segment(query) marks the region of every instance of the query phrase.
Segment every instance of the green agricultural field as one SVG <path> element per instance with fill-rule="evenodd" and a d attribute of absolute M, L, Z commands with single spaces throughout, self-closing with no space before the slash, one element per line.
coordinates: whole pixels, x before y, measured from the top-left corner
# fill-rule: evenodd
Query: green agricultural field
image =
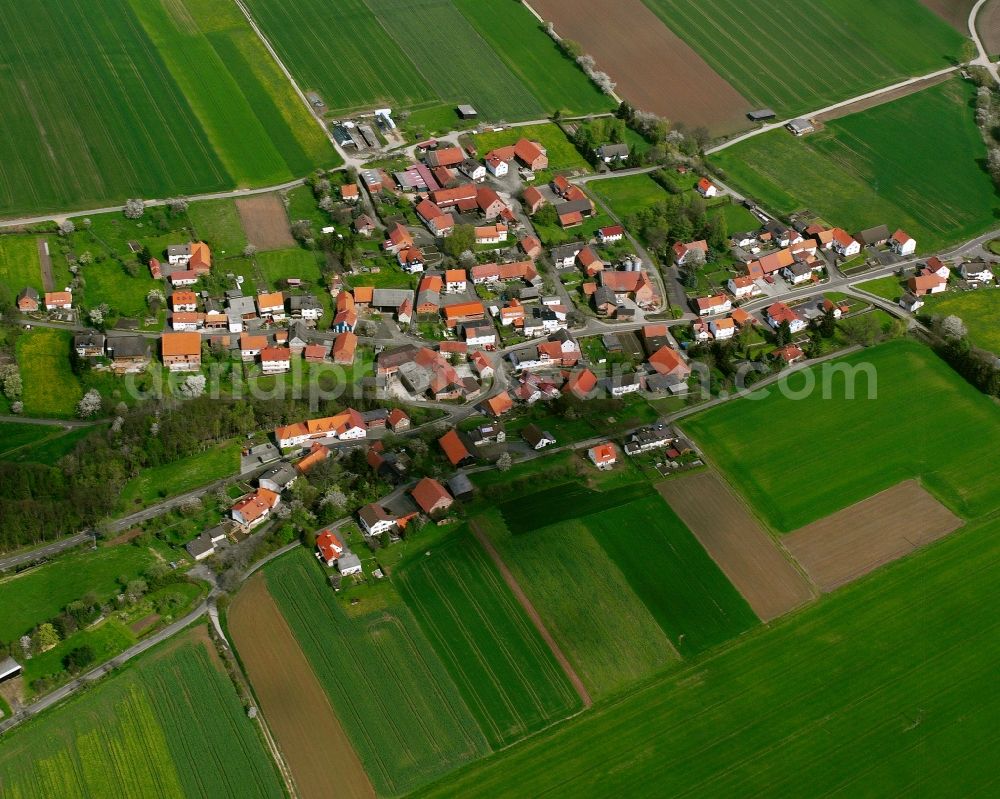
<path fill-rule="evenodd" d="M 233 442 L 224 442 L 202 452 L 168 463 L 142 470 L 138 476 L 130 480 L 123 488 L 120 499 L 122 508 L 131 511 L 143 506 L 155 503 L 161 499 L 182 494 L 217 480 L 238 475 L 240 468 L 240 444 Z"/>
<path fill-rule="evenodd" d="M 303 90 L 318 92 L 331 110 L 377 107 L 381 105 L 406 106 L 436 99 L 434 91 L 411 60 L 389 35 L 375 14 L 363 0 L 341 0 L 333 14 L 326 0 L 299 0 L 294 4 L 279 0 L 248 0 L 247 7 Z"/>
<path fill-rule="evenodd" d="M 571 60 L 565 57 L 537 20 L 525 6 L 501 0 L 453 0 L 454 4 L 467 18 L 505 63 L 533 93 L 548 115 L 558 109 L 573 114 L 595 113 L 614 109 L 614 101 L 602 93 Z"/>
<path fill-rule="evenodd" d="M 481 157 L 491 150 L 503 146 L 512 145 L 522 138 L 538 142 L 546 149 L 549 162 L 549 171 L 567 171 L 590 172 L 590 167 L 558 126 L 550 123 L 539 124 L 510 128 L 499 131 L 482 133 L 474 136 L 474 143 Z"/>
<path fill-rule="evenodd" d="M 1000 207 L 1000 199 L 988 174 L 981 168 L 987 154 L 970 107 L 975 89 L 955 78 L 904 98 L 829 122 L 822 131 L 797 139 L 781 129 L 754 137 L 713 155 L 710 159 L 725 171 L 727 180 L 771 210 L 783 214 L 807 208 L 851 232 L 882 223 L 902 228 L 917 240 L 919 251 L 930 251 L 968 239 L 994 226 Z"/>
<path fill-rule="evenodd" d="M 623 220 L 636 212 L 667 199 L 669 195 L 648 173 L 592 181 L 588 188 L 607 203 L 613 213 Z"/>
<path fill-rule="evenodd" d="M 13 296 L 29 285 L 41 294 L 44 292 L 36 240 L 32 237 L 5 235 L 0 237 L 0 283 L 5 284 Z"/>
<path fill-rule="evenodd" d="M 995 677 L 1000 648 L 994 599 L 1000 591 L 1000 522 L 995 519 L 947 538 L 850 586 L 677 671 L 665 675 L 618 702 L 607 704 L 451 776 L 418 795 L 426 797 L 479 797 L 570 796 L 588 799 L 622 794 L 638 799 L 668 796 L 966 796 L 991 794 L 997 772 L 990 754 L 1000 742 L 996 721 L 1000 706 Z M 596 761 L 614 768 L 595 768 Z"/>
<path fill-rule="evenodd" d="M 756 107 L 772 106 L 781 118 L 808 112 L 903 79 L 952 66 L 959 55 L 964 37 L 916 0 L 750 0 L 644 0 L 650 8 Z"/>
<path fill-rule="evenodd" d="M 281 283 L 288 278 L 298 278 L 315 286 L 322 286 L 319 256 L 316 252 L 295 248 L 290 249 L 259 252 L 254 256 L 257 265 L 272 288 L 281 288 Z"/>
<path fill-rule="evenodd" d="M 494 119 L 513 119 L 538 118 L 546 111 L 527 87 L 507 66 L 450 0 L 365 0 L 402 52 L 413 52 L 420 72 L 443 101 L 472 103 L 481 115 Z M 414 50 L 414 42 L 435 43 Z"/>
<path fill-rule="evenodd" d="M 191 204 L 188 209 L 188 217 L 192 226 L 193 238 L 207 242 L 211 247 L 216 258 L 223 256 L 238 256 L 247 244 L 247 238 L 233 200 L 223 199 L 198 202 Z"/>
<path fill-rule="evenodd" d="M 387 584 L 383 589 L 384 605 L 366 611 L 348 610 L 341 606 L 310 553 L 301 548 L 268 565 L 265 570 L 268 587 L 328 695 L 378 794 L 398 796 L 460 765 L 479 758 L 489 751 L 488 743 L 458 689 L 407 607 Z"/>
<path fill-rule="evenodd" d="M 499 508 L 509 529 L 516 535 L 525 534 L 569 518 L 580 517 L 614 508 L 649 494 L 649 486 L 643 482 L 635 482 L 607 491 L 593 491 L 577 481 L 554 486 L 500 503 Z"/>
<path fill-rule="evenodd" d="M 0 582 L 0 604 L 5 610 L 0 616 L 0 642 L 9 642 L 28 632 L 38 624 L 55 616 L 69 603 L 81 599 L 87 592 L 93 592 L 103 601 L 122 590 L 117 578 L 124 576 L 130 580 L 140 575 L 154 560 L 153 552 L 136 546 L 116 546 L 69 553 L 47 564 L 36 567 L 19 575 L 4 577 Z"/>
<path fill-rule="evenodd" d="M 19 336 L 16 346 L 16 357 L 22 379 L 24 411 L 27 416 L 44 417 L 72 417 L 75 413 L 75 408 L 83 393 L 78 380 L 71 371 L 70 358 L 72 347 L 72 335 L 69 331 L 39 328 Z"/>
<path fill-rule="evenodd" d="M 669 640 L 621 571 L 589 531 L 585 519 L 570 519 L 529 533 L 511 534 L 498 511 L 489 511 L 474 520 L 489 536 L 551 633 L 595 700 L 613 694 L 626 686 L 676 661 L 677 656 Z"/>
<path fill-rule="evenodd" d="M 680 654 L 687 657 L 735 637 L 756 625 L 758 621 L 755 614 L 693 535 L 658 494 L 586 517 L 584 521 L 587 528 L 621 570 L 629 584 L 667 634 Z"/>
<path fill-rule="evenodd" d="M 955 315 L 961 318 L 967 327 L 969 340 L 974 345 L 1000 355 L 1000 290 L 993 288 L 962 292 L 953 292 L 925 297 L 925 306 L 919 310 L 920 315 L 937 316 Z"/>
<path fill-rule="evenodd" d="M 432 548 L 427 557 L 418 555 L 394 574 L 397 586 L 458 686 L 466 702 L 493 748 L 500 748 L 579 708 L 580 700 L 547 647 L 476 540 L 463 528 L 458 537 Z"/>
<path fill-rule="evenodd" d="M 41 425 L 11 422 L 0 422 L 0 459 L 13 451 L 25 448 L 42 440 L 53 436 L 56 431 L 52 427 Z"/>
<path fill-rule="evenodd" d="M 845 399 L 845 376 L 841 373 L 830 380 L 829 399 L 823 399 L 821 367 L 807 373 L 816 377 L 816 389 L 803 398 L 792 399 L 773 388 L 765 400 L 737 400 L 682 421 L 682 426 L 770 525 L 782 532 L 791 531 L 909 478 L 919 478 L 927 489 L 956 512 L 968 519 L 1000 508 L 995 478 L 990 469 L 969 468 L 973 464 L 989 463 L 1000 443 L 1000 414 L 995 403 L 963 380 L 929 349 L 911 340 L 898 340 L 842 358 L 834 366 L 870 368 L 877 376 L 877 399 L 868 399 L 868 379 L 862 371 L 855 383 L 856 399 Z M 949 408 L 933 425 L 921 422 L 920 409 L 930 406 Z M 801 375 L 789 377 L 790 390 L 800 390 L 806 379 Z"/>
<path fill-rule="evenodd" d="M 0 46 L 8 55 L 8 69 L 0 79 L 0 101 L 6 110 L 0 125 L 0 158 L 5 166 L 0 182 L 0 215 L 97 206 L 132 196 L 158 197 L 223 189 L 245 184 L 287 180 L 314 165 L 333 164 L 337 156 L 258 41 L 234 5 L 218 0 L 183 0 L 174 3 L 102 0 L 85 5 L 60 1 L 41 8 L 27 0 L 14 0 L 0 34 Z"/>
<path fill-rule="evenodd" d="M 199 630 L 183 634 L 85 692 L 10 733 L 0 739 L 0 793 L 20 799 L 82 799 L 99 796 L 126 798 L 200 796 L 242 798 L 285 796 L 284 789 L 254 721 L 248 719 L 226 673 Z"/>
<path fill-rule="evenodd" d="M 130 276 L 117 261 L 109 259 L 83 267 L 82 272 L 84 280 L 83 305 L 88 308 L 95 308 L 103 304 L 109 305 L 113 314 L 134 318 L 141 320 L 150 314 L 146 298 L 150 291 L 157 290 L 164 292 L 164 281 L 152 279 L 147 268 L 140 266 L 136 276 Z"/>

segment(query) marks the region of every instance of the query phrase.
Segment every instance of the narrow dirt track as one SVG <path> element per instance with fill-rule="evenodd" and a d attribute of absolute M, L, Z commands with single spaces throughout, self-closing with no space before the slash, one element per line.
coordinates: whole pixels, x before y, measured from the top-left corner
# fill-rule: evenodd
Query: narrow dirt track
<path fill-rule="evenodd" d="M 263 575 L 259 573 L 250 578 L 237 595 L 230 608 L 229 619 L 230 632 L 268 724 L 281 751 L 292 772 L 299 795 L 305 799 L 374 799 L 375 792 L 324 691 L 276 604 L 268 592 Z"/>
<path fill-rule="evenodd" d="M 36 243 L 43 286 L 46 292 L 50 292 L 55 290 L 51 257 L 47 245 L 46 239 L 42 238 L 37 238 Z"/>
<path fill-rule="evenodd" d="M 492 542 L 476 521 L 471 520 L 470 528 L 486 552 L 496 565 L 506 583 L 536 628 L 583 702 L 584 707 L 589 708 L 593 703 L 584 684 L 546 627 L 541 617 L 494 546 Z"/>

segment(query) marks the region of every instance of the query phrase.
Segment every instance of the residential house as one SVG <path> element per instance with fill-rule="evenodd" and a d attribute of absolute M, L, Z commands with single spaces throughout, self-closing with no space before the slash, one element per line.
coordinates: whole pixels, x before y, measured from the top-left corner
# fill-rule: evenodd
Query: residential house
<path fill-rule="evenodd" d="M 169 275 L 168 279 L 172 287 L 178 287 L 191 286 L 197 283 L 199 277 L 197 273 L 192 270 L 183 270 L 174 272 Z"/>
<path fill-rule="evenodd" d="M 508 234 L 507 226 L 502 224 L 479 226 L 474 227 L 475 244 L 479 245 L 498 244 L 507 240 Z"/>
<path fill-rule="evenodd" d="M 731 338 L 735 335 L 736 329 L 735 322 L 730 318 L 709 321 L 709 326 L 713 335 L 716 340 L 723 340 Z"/>
<path fill-rule="evenodd" d="M 456 429 L 451 429 L 437 441 L 439 445 L 452 465 L 458 468 L 474 463 L 475 459 Z"/>
<path fill-rule="evenodd" d="M 697 192 L 704 198 L 710 198 L 718 196 L 719 190 L 717 186 L 708 179 L 703 177 L 698 182 L 696 185 Z"/>
<path fill-rule="evenodd" d="M 509 393 L 505 391 L 484 401 L 482 405 L 483 411 L 497 418 L 513 409 L 513 401 Z"/>
<path fill-rule="evenodd" d="M 617 462 L 617 450 L 614 444 L 610 442 L 605 442 L 589 448 L 587 452 L 588 457 L 597 468 L 603 470 L 611 469 Z"/>
<path fill-rule="evenodd" d="M 905 310 L 910 313 L 915 313 L 917 310 L 925 305 L 924 301 L 912 293 L 907 291 L 899 298 L 899 305 Z"/>
<path fill-rule="evenodd" d="M 479 187 L 476 191 L 476 203 L 479 210 L 486 220 L 489 221 L 501 215 L 507 207 L 494 190 L 488 187 Z"/>
<path fill-rule="evenodd" d="M 317 548 L 316 556 L 326 567 L 333 567 L 346 550 L 344 545 L 339 537 L 332 530 L 324 530 L 317 535 L 315 543 Z"/>
<path fill-rule="evenodd" d="M 909 279 L 907 285 L 910 293 L 917 297 L 921 297 L 928 294 L 934 294 L 946 291 L 947 287 L 947 280 L 932 272 L 917 275 Z"/>
<path fill-rule="evenodd" d="M 627 161 L 629 157 L 629 148 L 627 144 L 623 143 L 608 143 L 596 148 L 595 153 L 598 159 L 606 164 L 619 163 Z"/>
<path fill-rule="evenodd" d="M 423 272 L 425 264 L 424 256 L 421 250 L 416 247 L 408 247 L 397 252 L 397 260 L 402 270 L 410 274 Z"/>
<path fill-rule="evenodd" d="M 275 322 L 286 319 L 284 296 L 282 292 L 275 292 L 273 293 L 265 293 L 257 295 L 257 303 L 258 313 L 261 319 L 274 321 Z"/>
<path fill-rule="evenodd" d="M 538 143 L 522 138 L 514 145 L 513 155 L 515 159 L 525 167 L 534 172 L 546 169 L 548 166 L 548 160 L 545 148 Z"/>
<path fill-rule="evenodd" d="M 358 341 L 358 337 L 352 332 L 346 331 L 339 334 L 333 343 L 332 350 L 332 355 L 334 363 L 341 365 L 350 365 L 354 363 Z"/>
<path fill-rule="evenodd" d="M 696 299 L 695 304 L 696 309 L 701 316 L 705 316 L 723 313 L 729 313 L 732 309 L 732 300 L 722 293 L 708 297 L 700 297 Z"/>
<path fill-rule="evenodd" d="M 471 158 L 467 158 L 458 165 L 458 169 L 470 179 L 476 182 L 480 182 L 485 180 L 487 172 L 485 165 Z"/>
<path fill-rule="evenodd" d="M 883 224 L 861 231 L 853 237 L 863 245 L 871 247 L 883 245 L 889 240 L 890 234 L 887 225 Z"/>
<path fill-rule="evenodd" d="M 368 536 L 378 536 L 391 531 L 397 527 L 397 518 L 391 514 L 381 505 L 377 503 L 372 503 L 362 508 L 358 513 L 360 524 Z"/>
<path fill-rule="evenodd" d="M 301 474 L 306 474 L 313 468 L 327 459 L 330 455 L 330 449 L 324 445 L 318 442 L 313 442 L 309 449 L 309 452 L 295 464 L 295 469 Z"/>
<path fill-rule="evenodd" d="M 540 450 L 550 445 L 556 444 L 557 442 L 554 436 L 537 425 L 532 423 L 524 427 L 521 432 L 522 437 L 527 444 L 534 450 Z"/>
<path fill-rule="evenodd" d="M 589 245 L 582 248 L 575 258 L 579 266 L 588 277 L 592 277 L 604 269 L 606 265 L 593 248 Z"/>
<path fill-rule="evenodd" d="M 569 269 L 575 266 L 577 257 L 585 245 L 581 242 L 572 242 L 552 249 L 550 254 L 554 264 L 557 269 Z"/>
<path fill-rule="evenodd" d="M 892 236 L 889 241 L 889 245 L 892 251 L 902 257 L 912 255 L 916 249 L 916 241 L 901 229 L 898 229 Z"/>
<path fill-rule="evenodd" d="M 922 274 L 933 274 L 946 281 L 950 278 L 951 274 L 949 267 L 935 255 L 927 260 L 920 272 Z"/>
<path fill-rule="evenodd" d="M 245 332 L 240 335 L 240 348 L 242 360 L 246 362 L 252 361 L 261 354 L 261 351 L 268 346 L 266 335 L 251 335 Z"/>
<path fill-rule="evenodd" d="M 279 494 L 284 490 L 293 484 L 299 475 L 299 472 L 289 463 L 282 461 L 258 475 L 257 482 L 260 487 Z"/>
<path fill-rule="evenodd" d="M 535 214 L 546 202 L 545 198 L 537 188 L 530 186 L 525 188 L 522 194 L 522 203 L 525 211 L 529 216 Z"/>
<path fill-rule="evenodd" d="M 46 311 L 61 310 L 70 310 L 72 307 L 72 291 L 57 291 L 55 292 L 46 292 L 44 296 L 44 303 Z"/>
<path fill-rule="evenodd" d="M 484 346 L 488 347 L 496 344 L 496 333 L 495 329 L 490 321 L 486 319 L 462 324 L 462 335 L 467 346 Z"/>
<path fill-rule="evenodd" d="M 832 247 L 835 252 L 845 258 L 850 258 L 860 253 L 861 247 L 861 243 L 852 237 L 840 228 L 834 228 L 832 232 Z"/>
<path fill-rule="evenodd" d="M 202 329 L 204 325 L 205 314 L 198 312 L 176 312 L 171 315 L 170 322 L 171 328 L 175 331 L 196 331 Z"/>
<path fill-rule="evenodd" d="M 285 347 L 269 347 L 262 348 L 260 353 L 261 369 L 264 374 L 275 374 L 289 371 L 291 367 L 291 352 L 289 348 Z"/>
<path fill-rule="evenodd" d="M 460 324 L 468 322 L 482 320 L 485 316 L 485 309 L 482 303 L 478 301 L 471 301 L 469 302 L 462 302 L 444 306 L 442 309 L 447 327 L 453 328 Z"/>
<path fill-rule="evenodd" d="M 742 275 L 729 279 L 727 283 L 727 287 L 735 299 L 739 300 L 752 297 L 758 290 L 754 278 L 748 275 Z"/>
<path fill-rule="evenodd" d="M 686 380 L 691 372 L 691 368 L 684 360 L 678 351 L 668 346 L 662 346 L 648 357 L 648 363 L 657 374 L 677 377 L 682 380 Z"/>
<path fill-rule="evenodd" d="M 615 293 L 616 298 L 623 299 L 630 296 L 638 306 L 645 308 L 653 305 L 657 297 L 652 282 L 644 269 L 638 270 L 618 271 L 604 270 L 599 273 L 600 286 Z"/>
<path fill-rule="evenodd" d="M 162 361 L 169 371 L 199 371 L 201 367 L 201 334 L 190 332 L 162 333 L 161 342 L 161 351 Z"/>
<path fill-rule="evenodd" d="M 677 242 L 673 245 L 674 260 L 677 265 L 684 265 L 690 261 L 698 263 L 704 262 L 709 250 L 707 241 L 702 240 L 687 243 Z"/>
<path fill-rule="evenodd" d="M 465 292 L 467 285 L 467 278 L 465 269 L 447 269 L 445 273 L 444 281 L 445 287 L 444 289 L 446 293 L 454 293 Z"/>
<path fill-rule="evenodd" d="M 95 331 L 87 331 L 74 334 L 73 340 L 73 347 L 78 357 L 85 358 L 103 357 L 105 355 L 106 335 Z"/>
<path fill-rule="evenodd" d="M 28 286 L 23 289 L 17 296 L 17 306 L 19 311 L 23 313 L 32 313 L 38 311 L 40 305 L 38 292 L 35 288 Z"/>
<path fill-rule="evenodd" d="M 804 359 L 805 355 L 802 349 L 793 344 L 789 344 L 774 351 L 772 355 L 786 364 L 789 365 Z"/>
<path fill-rule="evenodd" d="M 625 231 L 621 225 L 614 225 L 600 228 L 597 232 L 598 239 L 600 243 L 605 245 L 615 243 L 624 239 Z"/>
<path fill-rule="evenodd" d="M 494 374 L 494 369 L 487 355 L 481 351 L 476 351 L 471 355 L 470 360 L 473 369 L 483 381 L 489 378 Z"/>
<path fill-rule="evenodd" d="M 231 518 L 246 529 L 250 529 L 265 521 L 270 513 L 280 502 L 280 494 L 265 488 L 259 488 L 239 500 L 231 507 Z"/>
<path fill-rule="evenodd" d="M 588 369 L 583 369 L 571 373 L 563 387 L 562 394 L 572 394 L 579 399 L 588 399 L 598 384 L 597 378 L 595 374 Z"/>
<path fill-rule="evenodd" d="M 766 313 L 767 320 L 771 327 L 775 329 L 779 328 L 783 322 L 787 322 L 791 333 L 794 334 L 800 332 L 806 328 L 806 323 L 804 319 L 787 305 L 781 302 L 776 302 L 767 308 Z"/>
<path fill-rule="evenodd" d="M 632 456 L 657 449 L 669 447 L 677 437 L 668 425 L 660 424 L 656 425 L 640 428 L 629 435 L 625 442 L 624 447 L 626 454 Z"/>
<path fill-rule="evenodd" d="M 643 386 L 643 380 L 641 374 L 634 372 L 624 374 L 613 374 L 602 381 L 603 387 L 610 393 L 612 397 L 619 398 L 627 394 L 638 392 Z"/>
<path fill-rule="evenodd" d="M 344 202 L 355 203 L 360 199 L 360 191 L 358 185 L 354 183 L 349 183 L 341 186 L 340 191 L 341 198 Z"/>
<path fill-rule="evenodd" d="M 455 501 L 445 488 L 436 480 L 430 477 L 423 477 L 410 492 L 415 502 L 426 515 L 434 517 L 447 511 Z"/>
<path fill-rule="evenodd" d="M 540 241 L 535 235 L 526 235 L 519 240 L 519 247 L 524 254 L 533 261 L 542 255 L 542 246 Z"/>
<path fill-rule="evenodd" d="M 485 160 L 485 167 L 490 174 L 496 177 L 503 177 L 508 174 L 509 168 L 508 162 L 501 159 L 496 154 L 489 154 Z"/>
<path fill-rule="evenodd" d="M 356 233 L 367 238 L 376 230 L 377 226 L 375 222 L 366 214 L 360 214 L 353 222 L 353 227 Z"/>
<path fill-rule="evenodd" d="M 992 283 L 994 276 L 991 268 L 989 264 L 981 260 L 963 263 L 959 268 L 959 274 L 962 279 L 970 283 Z"/>
<path fill-rule="evenodd" d="M 386 240 L 383 244 L 383 249 L 397 255 L 400 250 L 412 247 L 414 242 L 411 234 L 402 224 L 396 223 L 393 227 L 388 230 Z"/>
<path fill-rule="evenodd" d="M 109 338 L 106 345 L 108 357 L 112 358 L 112 370 L 118 373 L 137 373 L 145 370 L 151 361 L 151 349 L 149 339 L 143 336 L 135 335 L 113 337 Z"/>
<path fill-rule="evenodd" d="M 410 429 L 411 423 L 409 416 L 402 410 L 398 408 L 393 408 L 389 413 L 387 419 L 387 426 L 392 432 L 397 433 Z"/>

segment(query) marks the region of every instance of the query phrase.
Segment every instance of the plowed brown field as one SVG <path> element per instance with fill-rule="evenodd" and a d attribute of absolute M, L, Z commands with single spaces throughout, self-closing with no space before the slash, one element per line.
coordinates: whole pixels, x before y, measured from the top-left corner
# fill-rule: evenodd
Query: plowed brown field
<path fill-rule="evenodd" d="M 764 532 L 741 502 L 715 472 L 704 471 L 662 482 L 655 487 L 692 532 L 761 619 L 766 622 L 812 599 L 813 592 L 807 581 L 782 552 L 778 544 Z"/>
<path fill-rule="evenodd" d="M 921 0 L 922 4 L 935 13 L 964 35 L 968 35 L 968 16 L 971 9 L 975 4 L 976 0 Z"/>
<path fill-rule="evenodd" d="M 1000 55 L 1000 0 L 989 0 L 980 10 L 977 17 L 977 29 L 988 55 L 992 57 Z"/>
<path fill-rule="evenodd" d="M 375 792 L 325 693 L 282 615 L 268 592 L 262 574 L 258 573 L 247 582 L 232 603 L 229 614 L 229 628 L 266 720 L 291 771 L 300 797 L 320 799 L 374 799 Z"/>
<path fill-rule="evenodd" d="M 294 247 L 296 243 L 291 234 L 286 210 L 280 197 L 275 194 L 265 194 L 236 199 L 236 206 L 248 241 L 260 250 L 270 250 Z"/>
<path fill-rule="evenodd" d="M 829 592 L 921 547 L 946 535 L 961 526 L 962 520 L 941 504 L 915 481 L 909 480 L 793 532 L 781 539 L 787 548 L 824 592 Z"/>
<path fill-rule="evenodd" d="M 751 108 L 749 102 L 707 64 L 694 50 L 675 34 L 639 0 L 530 0 L 530 4 L 542 18 L 553 23 L 559 36 L 580 42 L 585 53 L 594 57 L 599 69 L 609 74 L 617 84 L 616 93 L 636 107 L 691 126 L 706 126 L 714 135 L 724 135 L 748 127 L 745 115 Z"/>

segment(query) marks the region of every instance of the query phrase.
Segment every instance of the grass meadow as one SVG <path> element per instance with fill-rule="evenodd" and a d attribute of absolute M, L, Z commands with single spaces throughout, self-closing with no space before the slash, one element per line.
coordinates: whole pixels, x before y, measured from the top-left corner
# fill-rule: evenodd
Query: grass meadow
<path fill-rule="evenodd" d="M 856 399 L 846 399 L 844 374 L 833 377 L 829 399 L 823 399 L 818 376 L 816 389 L 803 399 L 792 399 L 773 390 L 766 400 L 736 400 L 683 421 L 681 425 L 737 489 L 745 495 L 761 517 L 779 532 L 789 532 L 909 478 L 918 478 L 931 493 L 958 514 L 969 519 L 998 509 L 1000 502 L 992 469 L 978 467 L 990 462 L 1000 443 L 1000 414 L 995 403 L 964 381 L 929 349 L 911 340 L 897 340 L 845 357 L 836 363 L 851 366 L 870 364 L 877 376 L 877 399 L 868 399 L 868 380 L 862 373 L 855 385 Z M 805 378 L 801 374 L 788 379 L 791 390 L 802 388 Z M 946 409 L 929 420 L 924 409 L 931 407 Z"/>
<path fill-rule="evenodd" d="M 254 722 L 248 718 L 229 680 L 202 635 L 192 630 L 164 645 L 85 692 L 5 735 L 0 742 L 0 790 L 6 796 L 21 799 L 80 799 L 100 796 L 129 798 L 199 796 L 226 797 L 283 797 L 284 789 Z"/>
<path fill-rule="evenodd" d="M 333 164 L 337 157 L 286 82 L 274 79 L 280 74 L 233 5 L 220 0 L 190 0 L 172 3 L 99 0 L 93 3 L 64 2 L 42 6 L 25 0 L 14 0 L 0 32 L 0 46 L 8 55 L 8 69 L 0 78 L 0 101 L 7 110 L 0 121 L 0 156 L 5 166 L 0 182 L 0 214 L 6 215 L 102 205 L 132 196 L 163 197 L 178 193 L 194 193 L 291 178 L 318 164 Z"/>
<path fill-rule="evenodd" d="M 464 528 L 457 537 L 431 549 L 426 557 L 418 555 L 395 573 L 395 584 L 454 679 L 465 700 L 493 748 L 502 747 L 579 708 L 580 701 L 558 664 L 477 541 Z"/>
<path fill-rule="evenodd" d="M 418 796 L 509 797 L 560 795 L 579 797 L 743 796 L 898 795 L 954 796 L 990 793 L 997 774 L 990 753 L 1000 741 L 995 719 L 1000 711 L 1000 695 L 994 689 L 1000 640 L 993 598 L 1000 592 L 1000 521 L 993 519 L 951 536 L 739 640 L 727 648 L 656 679 L 623 700 L 604 705 L 447 778 Z M 594 768 L 594 762 L 613 763 L 615 768 Z"/>
<path fill-rule="evenodd" d="M 923 315 L 936 316 L 956 315 L 961 318 L 967 327 L 969 340 L 974 345 L 1000 355 L 1000 291 L 994 287 L 972 291 L 954 292 L 924 297 L 925 306 L 918 312 Z"/>
<path fill-rule="evenodd" d="M 951 66 L 959 54 L 964 37 L 916 0 L 776 0 L 745 2 L 738 0 L 646 0 L 647 5 L 671 28 L 756 107 L 772 106 L 781 118 L 808 112 L 900 80 Z"/>
<path fill-rule="evenodd" d="M 47 426 L 12 422 L 0 422 L 0 458 L 13 451 L 28 447 L 53 435 L 53 429 Z"/>
<path fill-rule="evenodd" d="M 1000 195 L 982 166 L 987 155 L 970 106 L 974 91 L 972 86 L 954 79 L 877 107 L 828 122 L 823 130 L 798 139 L 779 129 L 747 140 L 712 156 L 711 160 L 725 171 L 727 180 L 771 210 L 783 214 L 806 208 L 851 232 L 882 223 L 905 230 L 917 240 L 918 251 L 929 251 L 968 239 L 994 226 L 1000 211 Z"/>
<path fill-rule="evenodd" d="M 24 412 L 26 416 L 67 418 L 75 416 L 75 407 L 83 393 L 79 382 L 72 372 L 70 365 L 70 354 L 72 347 L 72 335 L 69 331 L 39 328 L 19 336 L 16 345 L 16 360 L 19 366 L 23 387 Z"/>
<path fill-rule="evenodd" d="M 6 285 L 14 296 L 27 286 L 34 287 L 41 297 L 44 291 L 36 242 L 34 238 L 6 235 L 0 237 L 0 282 Z"/>
<path fill-rule="evenodd" d="M 268 589 L 284 615 L 353 744 L 378 794 L 395 795 L 406 792 L 460 765 L 482 757 L 489 751 L 487 740 L 446 669 L 404 602 L 386 585 L 382 607 L 350 612 L 341 606 L 309 551 L 299 549 L 265 567 Z"/>
<path fill-rule="evenodd" d="M 575 64 L 563 55 L 554 41 L 546 34 L 541 25 L 525 6 L 501 0 L 451 0 L 511 70 L 532 92 L 547 115 L 557 110 L 576 114 L 595 113 L 614 109 L 614 101 L 598 89 Z"/>
<path fill-rule="evenodd" d="M 589 187 L 591 191 L 605 201 L 613 213 L 623 219 L 643 209 L 665 200 L 669 196 L 664 188 L 654 181 L 650 174 L 639 174 L 592 181 Z"/>
<path fill-rule="evenodd" d="M 254 257 L 257 265 L 272 288 L 280 289 L 284 280 L 288 278 L 298 278 L 315 286 L 322 286 L 322 276 L 320 266 L 319 255 L 315 252 L 297 248 L 259 252 Z"/>
<path fill-rule="evenodd" d="M 0 455 L 0 460 L 6 461 L 40 463 L 44 465 L 55 466 L 61 458 L 73 451 L 78 443 L 99 428 L 95 427 L 76 428 L 68 431 L 61 431 L 57 428 L 54 433 L 52 428 L 36 426 L 40 428 L 46 436 L 29 444 L 23 444 L 15 449 L 8 449 Z M 20 428 L 25 425 L 15 425 Z"/>
<path fill-rule="evenodd" d="M 190 205 L 187 214 L 192 226 L 193 238 L 207 242 L 215 255 L 238 256 L 247 244 L 247 238 L 234 202 L 228 199 L 195 202 Z"/>
<path fill-rule="evenodd" d="M 28 632 L 38 624 L 55 616 L 69 603 L 80 599 L 86 593 L 93 592 L 102 600 L 110 598 L 122 589 L 117 579 L 122 576 L 132 579 L 138 576 L 155 560 L 150 550 L 134 546 L 117 546 L 69 553 L 51 562 L 0 580 L 0 605 L 5 609 L 0 618 L 0 642 L 9 642 Z"/>
<path fill-rule="evenodd" d="M 475 520 L 490 538 L 595 701 L 619 691 L 627 685 L 676 661 L 677 656 L 667 636 L 630 586 L 626 577 L 589 530 L 585 519 L 572 518 L 572 510 L 566 520 L 526 533 L 511 533 L 498 511 L 488 511 Z"/>
<path fill-rule="evenodd" d="M 123 488 L 120 499 L 122 509 L 130 512 L 165 498 L 185 493 L 216 480 L 237 475 L 240 469 L 240 444 L 235 442 L 224 442 L 202 452 L 171 462 L 142 470 L 138 476 L 131 479 Z"/>
<path fill-rule="evenodd" d="M 151 314 L 146 299 L 151 290 L 165 291 L 163 281 L 153 279 L 145 267 L 141 267 L 135 276 L 129 276 L 116 260 L 107 259 L 98 263 L 92 263 L 82 268 L 84 282 L 83 305 L 89 308 L 95 308 L 105 303 L 110 306 L 113 314 L 142 320 Z"/>

